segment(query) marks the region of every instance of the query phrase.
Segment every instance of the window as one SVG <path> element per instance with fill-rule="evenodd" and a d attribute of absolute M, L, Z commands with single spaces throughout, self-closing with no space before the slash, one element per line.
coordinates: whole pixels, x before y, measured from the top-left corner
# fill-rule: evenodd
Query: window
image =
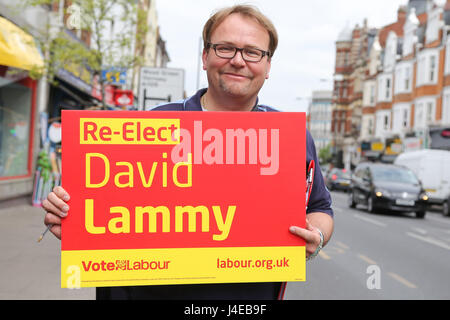
<path fill-rule="evenodd" d="M 392 74 L 382 74 L 378 79 L 378 101 L 391 101 L 392 97 Z"/>
<path fill-rule="evenodd" d="M 439 31 L 439 26 L 440 14 L 442 9 L 438 8 L 434 9 L 436 10 L 431 11 L 428 15 L 427 27 L 426 32 L 426 42 L 429 43 L 438 39 Z"/>
<path fill-rule="evenodd" d="M 393 106 L 392 113 L 392 132 L 395 133 L 399 134 L 405 131 L 405 129 L 409 128 L 410 110 L 409 112 L 410 108 L 411 107 L 409 103 L 398 103 Z"/>
<path fill-rule="evenodd" d="M 450 74 L 450 38 L 448 38 L 446 46 L 445 59 L 445 74 Z"/>
<path fill-rule="evenodd" d="M 380 101 L 384 100 L 382 96 L 382 88 L 384 87 L 383 78 L 379 78 L 378 83 L 378 101 Z"/>
<path fill-rule="evenodd" d="M 422 51 L 419 55 L 418 59 L 417 74 L 418 74 L 416 83 L 418 86 L 422 85 L 433 84 L 437 84 L 437 75 L 439 62 L 438 55 L 438 51 L 435 49 L 427 49 L 429 50 Z"/>
<path fill-rule="evenodd" d="M 371 119 L 369 119 L 368 130 L 369 135 L 372 135 L 373 133 L 373 120 Z"/>
<path fill-rule="evenodd" d="M 410 89 L 410 83 L 411 73 L 411 69 L 408 65 L 404 70 L 404 77 L 405 75 L 404 82 L 404 87 L 405 91 L 409 91 Z"/>
<path fill-rule="evenodd" d="M 418 63 L 418 71 L 417 84 L 419 85 L 425 82 L 425 65 L 426 61 L 425 57 L 420 57 Z"/>
<path fill-rule="evenodd" d="M 334 94 L 336 98 L 337 97 L 339 96 L 340 88 L 340 82 L 337 82 L 336 80 L 335 85 L 335 90 Z"/>
<path fill-rule="evenodd" d="M 370 105 L 376 104 L 375 103 L 375 86 L 376 85 L 372 84 L 370 86 Z"/>
<path fill-rule="evenodd" d="M 386 133 L 390 131 L 391 123 L 391 111 L 385 110 L 381 110 L 376 113 L 375 136 L 380 137 L 382 137 L 386 135 Z"/>
<path fill-rule="evenodd" d="M 344 54 L 344 66 L 347 66 L 348 64 L 348 58 L 349 54 L 350 53 L 346 52 Z"/>
<path fill-rule="evenodd" d="M 407 128 L 408 126 L 409 120 L 408 122 L 409 114 L 409 113 L 407 109 L 405 109 L 407 108 L 403 109 L 403 118 L 402 125 L 403 129 Z"/>
<path fill-rule="evenodd" d="M 385 130 L 388 130 L 389 128 L 389 119 L 388 115 L 384 115 L 384 126 L 383 126 Z"/>
<path fill-rule="evenodd" d="M 391 86 L 390 79 L 386 79 L 386 92 L 385 96 L 386 100 L 389 100 L 390 98 L 390 92 Z"/>
<path fill-rule="evenodd" d="M 436 69 L 436 57 L 432 55 L 431 57 L 430 55 L 430 61 L 429 76 L 429 80 L 430 82 L 434 82 L 435 81 Z"/>
<path fill-rule="evenodd" d="M 435 115 L 435 111 L 434 104 L 432 102 L 428 102 L 427 105 L 427 123 L 430 123 L 434 121 Z"/>
<path fill-rule="evenodd" d="M 410 92 L 412 88 L 411 87 L 411 80 L 412 76 L 411 72 L 412 68 L 412 63 L 408 62 L 402 62 L 396 66 L 395 75 L 395 85 L 394 90 L 395 94 L 407 92 Z"/>
<path fill-rule="evenodd" d="M 423 107 L 423 103 L 418 103 L 416 107 L 415 127 L 418 128 L 423 128 L 424 126 Z"/>
<path fill-rule="evenodd" d="M 435 98 L 422 98 L 416 102 L 415 112 L 414 129 L 422 129 L 426 128 L 428 124 L 435 121 L 436 111 L 436 102 Z"/>
<path fill-rule="evenodd" d="M 16 177 L 30 174 L 28 167 L 30 123 L 31 123 L 31 110 L 32 90 L 25 86 L 17 82 L 10 83 L 7 81 L 2 82 L 0 76 L 0 178 Z"/>

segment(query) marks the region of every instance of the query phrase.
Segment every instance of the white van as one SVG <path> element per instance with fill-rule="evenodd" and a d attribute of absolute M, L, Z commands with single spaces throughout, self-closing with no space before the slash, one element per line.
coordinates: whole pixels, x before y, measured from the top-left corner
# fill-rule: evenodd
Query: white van
<path fill-rule="evenodd" d="M 422 183 L 423 187 L 427 192 L 429 196 L 429 203 L 434 204 L 443 205 L 444 214 L 448 215 L 449 208 L 450 186 L 450 151 L 430 149 L 424 149 L 422 150 L 407 152 L 398 155 L 394 163 L 398 165 L 402 165 L 411 169 L 417 176 Z"/>

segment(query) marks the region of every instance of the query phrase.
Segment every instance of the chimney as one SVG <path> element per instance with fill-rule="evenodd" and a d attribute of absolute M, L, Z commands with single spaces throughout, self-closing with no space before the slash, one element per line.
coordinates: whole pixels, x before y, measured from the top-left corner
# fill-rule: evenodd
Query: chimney
<path fill-rule="evenodd" d="M 407 12 L 407 8 L 404 6 L 400 6 L 397 12 L 397 21 L 402 21 L 406 20 Z"/>

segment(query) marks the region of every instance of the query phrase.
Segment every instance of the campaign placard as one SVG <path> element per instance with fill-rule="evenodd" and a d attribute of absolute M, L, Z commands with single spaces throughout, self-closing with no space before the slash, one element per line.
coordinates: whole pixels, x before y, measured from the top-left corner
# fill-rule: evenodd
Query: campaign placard
<path fill-rule="evenodd" d="M 61 284 L 63 288 L 176 284 L 305 281 L 305 241 L 289 232 L 289 227 L 293 225 L 305 227 L 306 134 L 304 113 L 260 112 L 209 112 L 67 111 L 62 111 L 62 187 L 71 195 L 69 216 L 62 221 L 61 256 Z"/>

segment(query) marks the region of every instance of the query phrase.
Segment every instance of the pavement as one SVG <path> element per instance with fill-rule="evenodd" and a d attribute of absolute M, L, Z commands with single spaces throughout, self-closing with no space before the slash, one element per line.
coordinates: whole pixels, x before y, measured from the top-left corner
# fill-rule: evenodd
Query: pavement
<path fill-rule="evenodd" d="M 36 242 L 45 229 L 43 222 L 45 213 L 41 208 L 31 206 L 31 196 L 27 198 L 21 198 L 0 202 L 0 300 L 95 300 L 95 288 L 69 289 L 62 289 L 60 281 L 60 241 L 49 232 L 40 243 Z"/>

